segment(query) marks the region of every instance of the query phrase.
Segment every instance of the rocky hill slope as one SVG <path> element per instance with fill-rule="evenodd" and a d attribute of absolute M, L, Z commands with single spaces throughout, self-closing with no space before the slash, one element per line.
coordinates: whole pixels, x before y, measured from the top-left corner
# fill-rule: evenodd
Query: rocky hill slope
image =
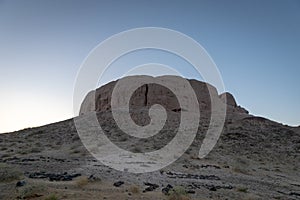
<path fill-rule="evenodd" d="M 54 195 L 59 199 L 300 199 L 300 133 L 299 128 L 289 127 L 267 119 L 250 115 L 244 108 L 238 106 L 234 98 L 230 93 L 218 94 L 214 87 L 196 80 L 189 80 L 198 98 L 201 115 L 198 132 L 194 141 L 187 151 L 174 163 L 156 172 L 137 174 L 117 171 L 105 166 L 91 155 L 82 144 L 75 127 L 73 119 L 36 128 L 32 128 L 0 135 L 0 199 L 44 199 L 50 195 Z M 141 125 L 149 124 L 148 108 L 155 103 L 161 103 L 168 111 L 168 115 L 170 119 L 158 135 L 145 139 L 137 139 L 122 132 L 115 123 L 111 113 L 110 101 L 112 90 L 116 82 L 111 82 L 88 94 L 82 105 L 80 119 L 92 111 L 97 111 L 98 120 L 107 137 L 119 147 L 135 153 L 148 152 L 162 148 L 166 144 L 174 137 L 181 112 L 180 108 L 172 93 L 166 88 L 152 84 L 144 85 L 136 91 L 130 101 L 134 120 Z M 217 144 L 205 159 L 198 159 L 198 152 L 208 127 L 210 119 L 210 95 L 214 95 L 221 102 L 226 102 L 227 112 L 224 128 Z M 19 180 L 25 180 L 25 185 L 15 188 Z"/>

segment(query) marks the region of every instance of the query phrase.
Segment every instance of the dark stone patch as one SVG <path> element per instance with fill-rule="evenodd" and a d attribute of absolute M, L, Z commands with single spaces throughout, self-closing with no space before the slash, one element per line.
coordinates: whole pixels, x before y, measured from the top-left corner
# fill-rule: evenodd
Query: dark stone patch
<path fill-rule="evenodd" d="M 113 185 L 116 187 L 119 187 L 124 184 L 124 181 L 119 181 L 117 183 L 116 181 Z"/>
<path fill-rule="evenodd" d="M 24 180 L 20 180 L 22 181 L 18 181 L 16 184 L 16 187 L 21 187 L 26 185 L 26 181 Z"/>
<path fill-rule="evenodd" d="M 204 180 L 202 179 L 209 180 L 219 180 L 221 179 L 217 176 L 213 175 L 200 175 L 190 174 L 176 173 L 172 172 L 168 172 L 166 173 L 169 178 L 187 179 L 195 179 L 200 180 L 200 179 Z"/>
<path fill-rule="evenodd" d="M 195 191 L 193 190 L 187 190 L 186 192 L 189 194 L 195 194 Z"/>
<path fill-rule="evenodd" d="M 211 191 L 217 191 L 219 189 L 226 189 L 230 190 L 233 189 L 233 186 L 229 185 L 219 185 L 207 184 L 197 183 L 193 183 L 189 185 L 188 184 L 188 188 L 192 190 L 196 189 L 205 188 Z"/>
<path fill-rule="evenodd" d="M 25 158 L 20 161 L 22 162 L 30 162 L 39 161 L 39 159 Z"/>
<path fill-rule="evenodd" d="M 169 184 L 165 187 L 163 188 L 162 189 L 162 193 L 166 195 L 169 195 L 170 190 L 173 189 L 173 186 Z"/>
<path fill-rule="evenodd" d="M 77 173 L 75 174 L 69 174 L 66 172 L 62 174 L 47 173 L 43 172 L 36 172 L 28 174 L 28 177 L 34 179 L 43 179 L 48 178 L 50 182 L 51 181 L 71 181 L 75 178 L 79 176 L 81 176 L 82 175 Z"/>
<path fill-rule="evenodd" d="M 294 196 L 300 196 L 300 193 L 292 192 L 290 192 L 289 195 Z"/>
<path fill-rule="evenodd" d="M 144 191 L 143 189 L 143 193 L 153 191 L 158 188 L 159 188 L 159 185 L 146 182 L 144 183 L 147 187 L 148 186 Z"/>

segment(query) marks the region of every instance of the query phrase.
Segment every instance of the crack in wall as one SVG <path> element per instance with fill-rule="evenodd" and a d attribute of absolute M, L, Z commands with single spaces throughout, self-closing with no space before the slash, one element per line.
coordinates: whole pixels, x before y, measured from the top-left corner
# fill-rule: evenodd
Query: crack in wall
<path fill-rule="evenodd" d="M 145 84 L 146 89 L 145 94 L 144 106 L 147 106 L 148 100 L 148 84 Z"/>

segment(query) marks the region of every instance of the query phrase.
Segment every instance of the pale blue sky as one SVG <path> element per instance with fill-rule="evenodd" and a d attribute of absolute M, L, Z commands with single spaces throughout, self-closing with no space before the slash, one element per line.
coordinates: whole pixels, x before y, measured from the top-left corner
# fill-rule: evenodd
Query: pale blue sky
<path fill-rule="evenodd" d="M 300 53 L 300 1 L 278 1 L 274 0 L 266 1 L 255 0 L 247 1 L 123 1 L 101 1 L 35 0 L 18 1 L 12 0 L 0 1 L 0 118 L 0 132 L 12 131 L 27 127 L 45 124 L 69 118 L 73 116 L 72 98 L 75 79 L 81 63 L 93 48 L 111 35 L 133 28 L 149 26 L 170 28 L 181 32 L 195 39 L 207 50 L 217 65 L 222 75 L 226 90 L 231 92 L 236 98 L 239 104 L 246 108 L 253 114 L 263 116 L 285 124 L 300 125 L 300 93 L 299 89 L 300 81 L 300 67 L 299 63 Z M 145 62 L 161 62 L 171 64 L 179 71 L 187 77 L 193 77 L 193 70 L 182 61 L 174 59 L 169 55 L 162 55 L 157 52 L 148 52 L 149 54 L 142 59 L 137 55 L 129 57 L 120 62 L 125 65 L 138 64 Z M 108 79 L 114 79 L 119 75 L 113 72 Z M 117 71 L 121 70 L 122 65 L 118 64 Z"/>

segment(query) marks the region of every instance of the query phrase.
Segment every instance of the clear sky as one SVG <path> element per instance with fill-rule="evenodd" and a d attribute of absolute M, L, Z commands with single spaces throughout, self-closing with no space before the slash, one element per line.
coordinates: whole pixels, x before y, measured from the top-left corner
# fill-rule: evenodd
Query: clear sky
<path fill-rule="evenodd" d="M 118 0 L 101 1 L 35 0 L 18 1 L 12 0 L 0 1 L 0 132 L 4 132 L 51 123 L 73 117 L 73 89 L 76 76 L 81 64 L 91 50 L 98 44 L 113 34 L 133 28 L 149 26 L 170 28 L 182 32 L 198 41 L 209 53 L 217 65 L 222 75 L 226 90 L 231 92 L 236 98 L 239 104 L 246 108 L 253 114 L 266 117 L 285 124 L 294 125 L 300 125 L 300 63 L 300 1 L 295 0 L 279 1 L 274 0 L 266 1 L 257 0 L 245 1 L 210 1 L 173 1 L 148 1 Z M 168 55 L 158 56 L 158 52 L 148 52 L 149 54 L 138 61 L 139 56 L 133 56 L 123 60 L 117 67 L 122 68 L 122 64 L 127 65 L 152 61 L 167 62 L 172 60 L 177 70 L 188 77 L 193 77 L 193 71 L 181 61 L 176 62 Z M 117 74 L 111 73 L 107 80 L 117 78 Z"/>

